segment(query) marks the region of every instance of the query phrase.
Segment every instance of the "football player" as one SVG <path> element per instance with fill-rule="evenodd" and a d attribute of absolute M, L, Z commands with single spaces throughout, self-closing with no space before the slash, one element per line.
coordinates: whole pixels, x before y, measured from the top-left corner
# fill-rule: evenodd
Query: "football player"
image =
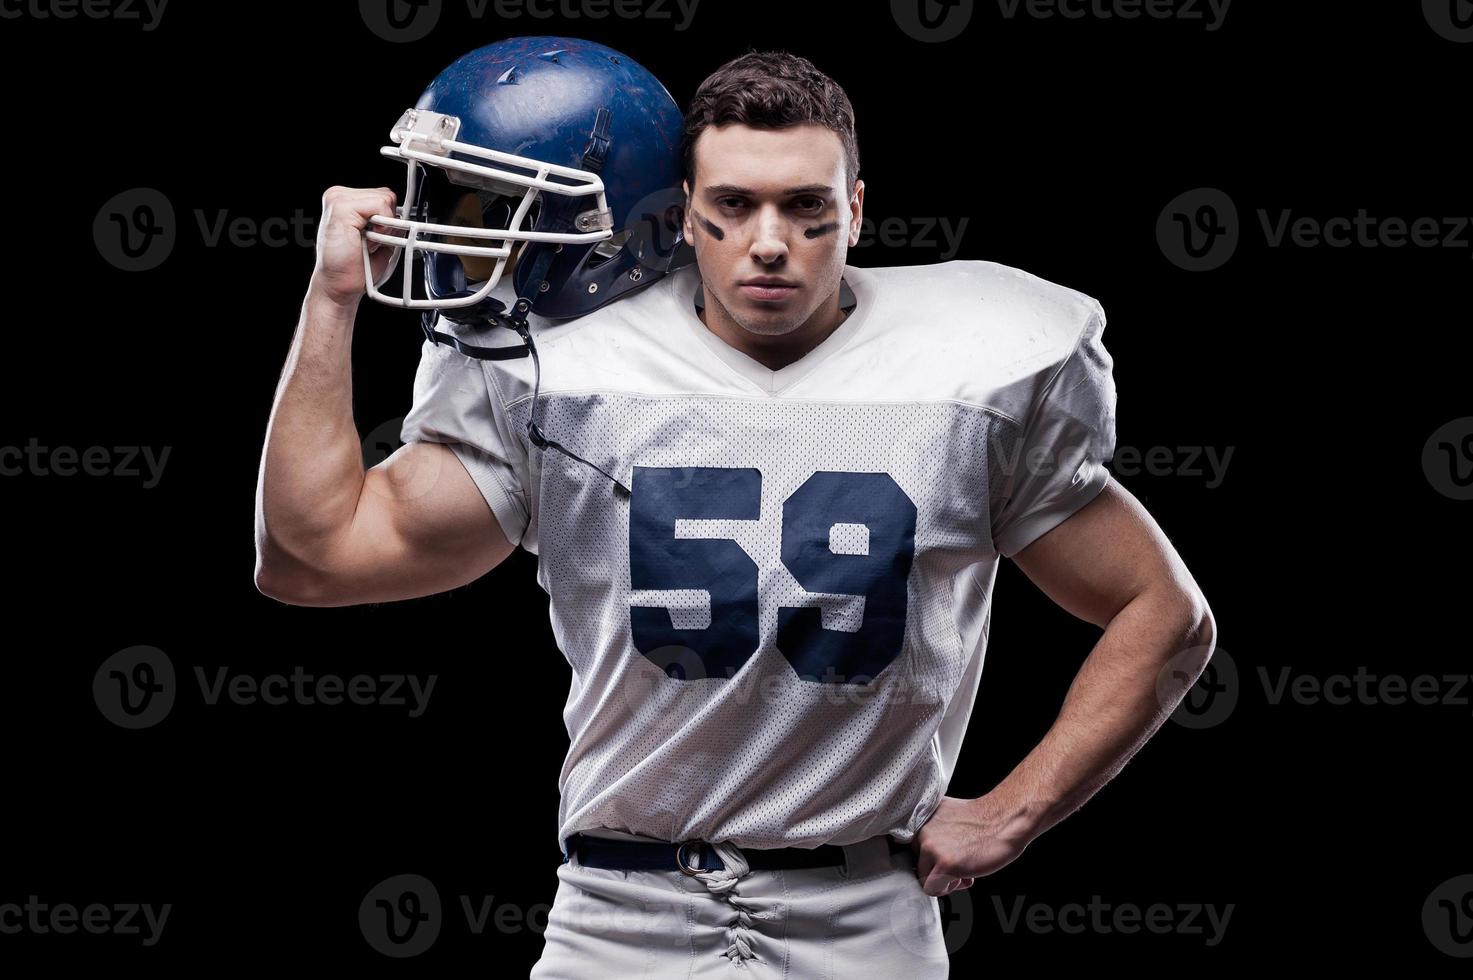
<path fill-rule="evenodd" d="M 573 671 L 556 839 L 564 857 L 536 976 L 945 977 L 948 959 L 936 899 L 999 869 L 1101 787 L 1161 724 L 1207 662 L 1215 630 L 1207 602 L 1154 520 L 1105 470 L 1114 448 L 1116 400 L 1101 303 L 1077 291 L 990 261 L 865 269 L 846 262 L 859 237 L 864 193 L 851 104 L 841 87 L 800 56 L 752 51 L 723 66 L 700 85 L 683 122 L 681 231 L 697 262 L 656 261 L 658 277 L 570 320 L 528 322 L 543 283 L 559 294 L 568 270 L 543 258 L 487 315 L 521 339 L 507 356 L 464 351 L 466 332 L 428 333 L 401 452 L 365 475 L 352 471 L 348 404 L 279 397 L 261 480 L 259 587 L 284 601 L 326 606 L 424 594 L 472 581 L 519 546 L 536 555 L 557 641 Z M 982 673 L 998 561 L 1006 556 L 1066 611 L 1103 629 L 1050 731 L 998 786 L 974 800 L 946 796 Z M 355 281 L 338 254 L 318 264 L 344 305 L 385 272 L 373 264 Z M 496 291 L 451 275 L 436 308 L 481 302 Z M 358 224 L 393 207 L 366 192 L 343 202 Z M 296 354 L 296 371 L 341 372 L 331 350 Z M 524 56 L 512 67 L 530 85 L 545 68 Z M 1181 683 L 1164 697 L 1156 680 L 1171 660 Z M 413 468 L 429 458 L 440 468 L 430 481 Z M 414 119 L 407 129 L 433 133 L 440 122 Z"/>

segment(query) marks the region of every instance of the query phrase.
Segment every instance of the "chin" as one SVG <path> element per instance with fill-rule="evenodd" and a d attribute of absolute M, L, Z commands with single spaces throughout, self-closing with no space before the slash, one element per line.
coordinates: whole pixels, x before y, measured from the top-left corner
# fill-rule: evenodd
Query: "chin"
<path fill-rule="evenodd" d="M 753 334 L 770 337 L 781 336 L 795 331 L 805 321 L 792 319 L 789 314 L 765 311 L 751 311 L 737 321 L 744 329 Z"/>

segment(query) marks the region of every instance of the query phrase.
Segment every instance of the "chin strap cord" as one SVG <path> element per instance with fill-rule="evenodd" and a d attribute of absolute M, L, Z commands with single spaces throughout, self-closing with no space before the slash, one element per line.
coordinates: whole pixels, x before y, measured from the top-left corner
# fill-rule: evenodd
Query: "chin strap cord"
<path fill-rule="evenodd" d="M 508 360 L 531 356 L 534 367 L 534 389 L 527 429 L 530 442 L 541 449 L 552 449 L 595 470 L 610 480 L 618 492 L 628 497 L 631 490 L 609 472 L 565 447 L 556 440 L 548 437 L 540 424 L 540 360 L 525 317 L 519 319 L 500 312 L 487 314 L 485 320 L 474 325 L 480 328 L 503 326 L 516 332 L 523 339 L 523 344 L 497 347 L 486 347 L 469 344 L 449 334 L 433 329 L 435 311 L 425 311 L 422 317 L 422 326 L 427 339 L 432 343 L 452 347 L 465 356 L 483 360 Z"/>
<path fill-rule="evenodd" d="M 529 330 L 525 322 L 521 322 L 518 326 L 514 327 L 522 337 L 531 354 L 534 365 L 534 389 L 528 428 L 529 440 L 540 448 L 551 448 L 578 462 L 585 464 L 608 478 L 627 499 L 631 490 L 609 472 L 569 450 L 556 441 L 546 436 L 538 420 L 538 395 L 540 387 L 540 361 Z"/>

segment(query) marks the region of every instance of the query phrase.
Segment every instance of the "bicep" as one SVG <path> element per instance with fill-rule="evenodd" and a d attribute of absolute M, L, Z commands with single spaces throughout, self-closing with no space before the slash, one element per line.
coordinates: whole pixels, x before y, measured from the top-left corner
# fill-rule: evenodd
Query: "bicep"
<path fill-rule="evenodd" d="M 449 445 L 412 441 L 366 472 L 358 509 L 333 563 L 336 586 L 355 603 L 405 599 L 442 592 L 474 581 L 501 563 L 515 549 L 468 472 Z"/>
<path fill-rule="evenodd" d="M 1161 528 L 1135 497 L 1112 478 L 1091 501 L 1012 557 L 1024 574 L 1059 606 L 1076 617 L 1102 628 L 1132 599 L 1154 586 L 1180 587 L 1185 593 L 1196 589 L 1191 577 Z"/>

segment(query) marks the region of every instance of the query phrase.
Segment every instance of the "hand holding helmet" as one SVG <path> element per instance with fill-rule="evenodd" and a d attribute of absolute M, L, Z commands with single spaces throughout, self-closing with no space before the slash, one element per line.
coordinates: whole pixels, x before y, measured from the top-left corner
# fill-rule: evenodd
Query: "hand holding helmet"
<path fill-rule="evenodd" d="M 333 185 L 323 194 L 322 213 L 316 238 L 316 260 L 311 289 L 343 308 L 355 308 L 367 289 L 366 275 L 385 278 L 398 260 L 400 249 L 380 242 L 363 245 L 363 233 L 374 215 L 396 210 L 397 195 L 389 188 L 353 188 Z"/>

